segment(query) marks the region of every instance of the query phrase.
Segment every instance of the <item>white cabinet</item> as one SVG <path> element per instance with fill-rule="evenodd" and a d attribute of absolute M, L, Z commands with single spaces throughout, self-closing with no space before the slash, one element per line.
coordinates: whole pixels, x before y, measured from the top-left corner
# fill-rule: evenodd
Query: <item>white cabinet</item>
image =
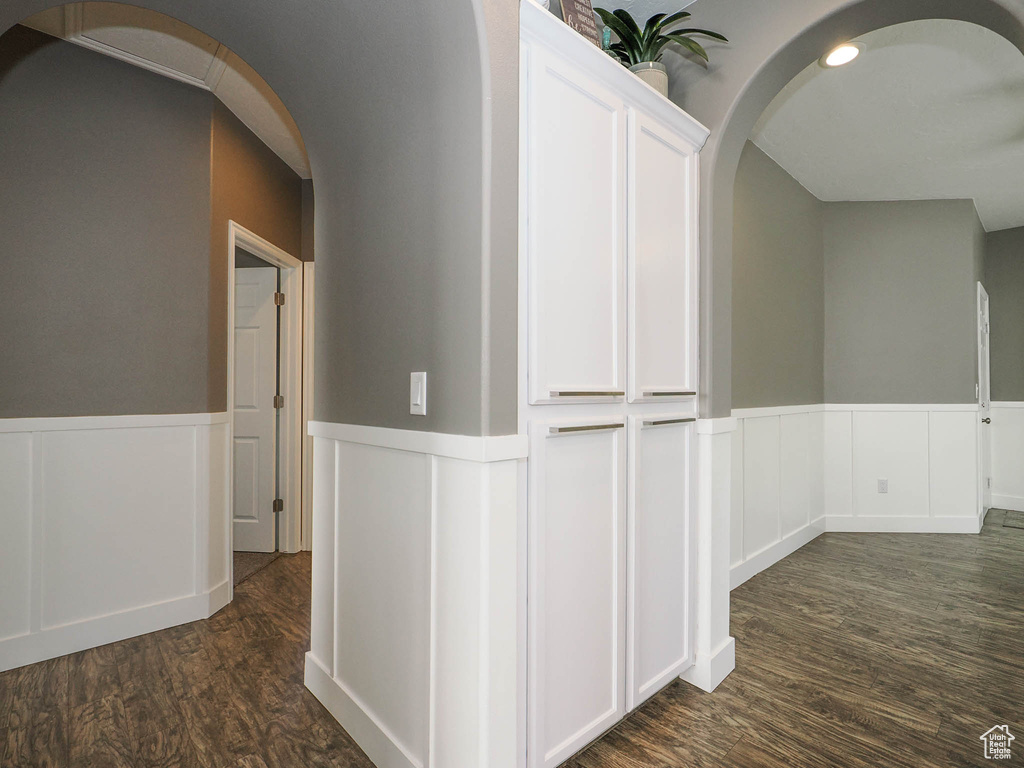
<path fill-rule="evenodd" d="M 528 60 L 523 97 L 529 142 L 526 146 L 528 172 L 521 181 L 529 186 L 525 215 L 529 222 L 526 270 L 529 288 L 530 403 L 540 403 L 623 396 L 625 373 L 625 211 L 626 125 L 623 103 L 614 93 L 564 60 L 539 48 L 523 56 Z"/>
<path fill-rule="evenodd" d="M 625 538 L 626 520 L 625 467 L 625 421 L 536 423 L 531 429 L 528 604 L 529 650 L 529 749 L 532 766 L 548 768 L 559 764 L 616 723 L 625 713 Z"/>
<path fill-rule="evenodd" d="M 628 524 L 628 633 L 627 706 L 630 710 L 638 706 L 693 663 L 693 628 L 689 609 L 694 586 L 692 547 L 694 540 L 694 491 L 691 471 L 695 447 L 695 424 L 692 418 L 673 414 L 631 416 Z"/>
<path fill-rule="evenodd" d="M 523 478 L 526 485 L 526 747 L 528 768 L 553 768 L 569 758 L 693 664 L 695 419 L 698 369 L 698 153 L 707 137 L 706 129 L 531 0 L 523 0 L 521 18 L 519 423 L 530 436 L 530 458 Z"/>
<path fill-rule="evenodd" d="M 632 107 L 629 111 L 628 236 L 629 310 L 629 396 L 631 402 L 677 400 L 694 396 L 697 388 L 697 321 L 699 245 L 697 234 L 697 152 L 693 145 L 663 123 Z"/>

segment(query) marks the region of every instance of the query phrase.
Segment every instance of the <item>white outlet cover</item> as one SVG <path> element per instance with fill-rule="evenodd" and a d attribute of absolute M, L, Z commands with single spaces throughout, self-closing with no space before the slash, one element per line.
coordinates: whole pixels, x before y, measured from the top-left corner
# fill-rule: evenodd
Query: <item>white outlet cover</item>
<path fill-rule="evenodd" d="M 426 415 L 427 401 L 427 376 L 426 372 L 413 372 L 410 376 L 410 414 L 415 415 Z"/>

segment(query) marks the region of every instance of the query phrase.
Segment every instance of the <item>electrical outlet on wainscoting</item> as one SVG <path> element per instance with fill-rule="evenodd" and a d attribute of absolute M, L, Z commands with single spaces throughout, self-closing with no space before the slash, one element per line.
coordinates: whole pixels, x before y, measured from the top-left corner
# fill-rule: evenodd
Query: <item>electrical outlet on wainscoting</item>
<path fill-rule="evenodd" d="M 877 492 L 880 494 L 888 494 L 888 479 L 878 479 L 877 484 Z"/>

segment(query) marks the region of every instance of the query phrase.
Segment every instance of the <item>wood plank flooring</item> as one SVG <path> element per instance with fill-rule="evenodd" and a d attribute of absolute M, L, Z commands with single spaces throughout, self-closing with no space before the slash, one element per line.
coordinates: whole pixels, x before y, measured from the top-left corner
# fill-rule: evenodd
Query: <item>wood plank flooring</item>
<path fill-rule="evenodd" d="M 1007 724 L 1018 737 L 1010 765 L 1024 762 L 1024 530 L 1002 527 L 1002 513 L 992 511 L 981 536 L 866 534 L 826 534 L 732 593 L 732 630 L 737 639 L 737 670 L 711 695 L 677 681 L 566 766 L 573 768 L 783 768 L 938 768 L 987 765 L 979 736 L 995 724 Z M 0 766 L 263 768 L 321 766 L 371 768 L 370 762 L 302 684 L 302 657 L 309 643 L 309 555 L 284 556 L 242 584 L 232 605 L 211 619 L 0 674 Z"/>
<path fill-rule="evenodd" d="M 294 768 L 302 767 L 373 768 L 370 762 L 333 718 L 303 686 L 303 655 L 308 648 L 310 561 L 308 554 L 283 556 L 238 586 L 233 602 L 210 620 L 197 622 L 0 674 L 0 767 L 97 768 Z"/>
<path fill-rule="evenodd" d="M 994 725 L 1006 724 L 1017 737 L 1009 765 L 1024 764 L 1024 530 L 1002 526 L 1003 513 L 993 509 L 980 536 L 907 534 L 825 534 L 732 592 L 732 633 L 737 639 L 737 670 L 711 695 L 677 681 L 566 766 L 573 768 L 621 768 L 727 766 L 731 768 L 943 768 L 987 765 L 980 736 Z"/>

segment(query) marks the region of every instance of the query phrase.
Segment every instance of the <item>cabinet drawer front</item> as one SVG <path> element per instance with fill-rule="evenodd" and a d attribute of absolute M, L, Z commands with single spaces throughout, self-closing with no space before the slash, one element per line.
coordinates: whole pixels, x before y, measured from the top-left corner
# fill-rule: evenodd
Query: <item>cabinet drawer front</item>
<path fill-rule="evenodd" d="M 629 251 L 630 401 L 677 400 L 693 397 L 697 387 L 697 356 L 699 244 L 697 226 L 698 157 L 695 149 L 684 139 L 639 111 L 629 110 Z"/>
<path fill-rule="evenodd" d="M 534 768 L 556 766 L 602 733 L 625 714 L 625 428 L 608 422 L 536 424 L 531 429 L 529 588 L 529 763 Z M 581 426 L 595 426 L 599 429 L 576 429 Z"/>
<path fill-rule="evenodd" d="M 629 634 L 628 689 L 627 709 L 633 709 L 670 682 L 692 663 L 693 643 L 693 595 L 694 497 L 695 421 L 677 414 L 672 415 L 633 417 L 631 427 L 629 516 L 628 521 L 628 630 Z"/>
<path fill-rule="evenodd" d="M 532 49 L 524 97 L 526 113 L 524 145 L 527 159 L 523 182 L 526 192 L 527 235 L 529 388 L 531 404 L 624 397 L 625 359 L 625 114 L 623 104 L 607 89 L 563 60 L 544 51 Z"/>

